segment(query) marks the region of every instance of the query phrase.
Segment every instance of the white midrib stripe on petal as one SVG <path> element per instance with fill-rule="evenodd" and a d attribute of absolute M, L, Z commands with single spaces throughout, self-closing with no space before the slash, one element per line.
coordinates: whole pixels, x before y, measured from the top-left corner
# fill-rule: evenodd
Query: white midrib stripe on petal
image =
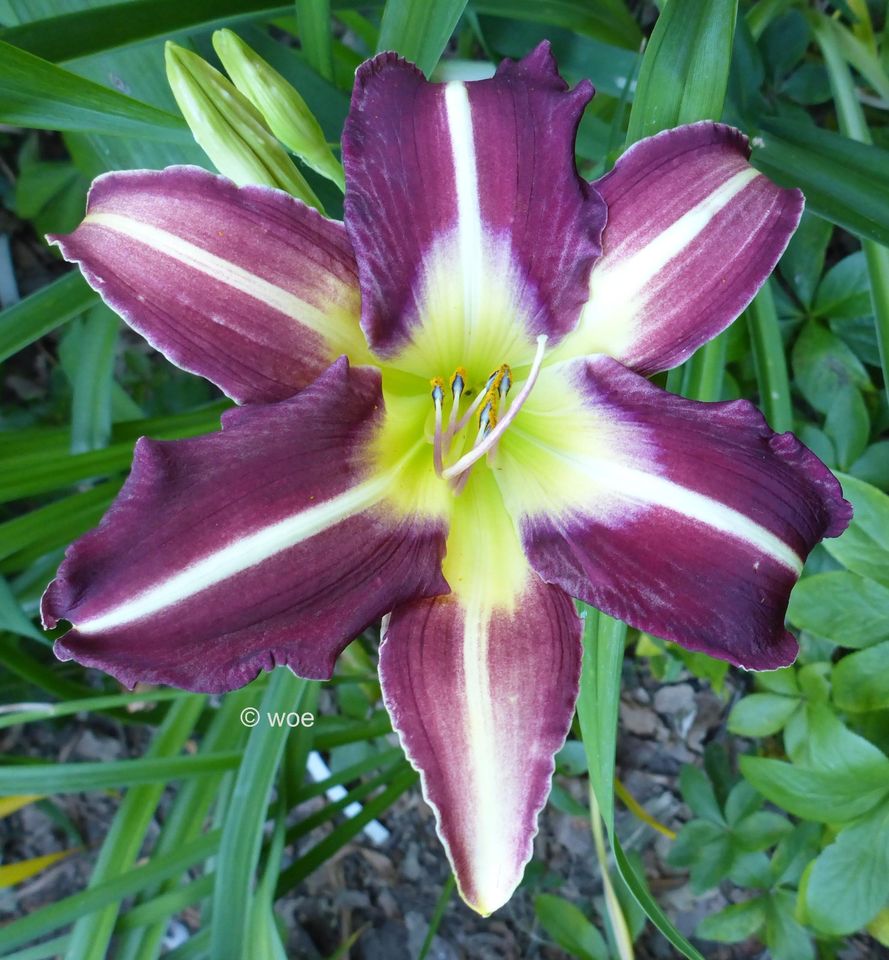
<path fill-rule="evenodd" d="M 481 301 L 483 261 L 483 230 L 479 194 L 478 175 L 471 106 L 468 92 L 464 83 L 455 81 L 445 84 L 444 92 L 447 121 L 451 144 L 457 200 L 457 234 L 463 287 L 465 348 L 467 352 L 470 337 L 477 322 Z"/>
<path fill-rule="evenodd" d="M 177 604 L 274 556 L 361 512 L 380 499 L 390 482 L 388 476 L 379 476 L 326 501 L 235 540 L 97 617 L 82 621 L 73 621 L 80 634 L 94 634 L 137 621 Z"/>
<path fill-rule="evenodd" d="M 263 303 L 318 333 L 327 336 L 331 333 L 330 315 L 278 286 L 223 258 L 163 229 L 122 214 L 95 212 L 85 217 L 84 224 L 92 224 L 121 234 L 181 263 L 185 266 L 207 276 Z"/>
<path fill-rule="evenodd" d="M 502 788 L 497 776 L 498 764 L 495 744 L 496 726 L 491 698 L 492 682 L 489 673 L 490 612 L 479 600 L 473 599 L 465 609 L 463 653 L 463 666 L 466 702 L 466 732 L 471 760 L 470 767 L 475 806 L 473 813 L 475 837 L 469 852 L 473 862 L 471 870 L 480 899 L 486 895 L 496 897 L 501 887 L 500 876 L 503 869 L 509 869 L 509 865 L 502 863 L 503 849 L 509 849 L 509 844 L 504 845 L 502 833 L 512 825 L 499 800 Z M 487 903 L 482 900 L 474 905 L 484 914 L 492 912 L 500 903 Z"/>
<path fill-rule="evenodd" d="M 748 544 L 799 575 L 804 561 L 790 546 L 777 536 L 739 511 L 727 505 L 656 474 L 606 460 L 584 461 L 584 470 L 594 478 L 596 486 L 603 485 L 613 491 L 620 500 L 662 507 L 699 522 Z"/>
<path fill-rule="evenodd" d="M 589 343 L 575 345 L 571 352 L 604 352 L 616 357 L 623 357 L 639 340 L 639 327 L 648 299 L 646 288 L 674 258 L 681 258 L 685 250 L 692 245 L 717 214 L 722 210 L 746 187 L 761 174 L 751 167 L 740 171 L 725 181 L 704 199 L 681 216 L 642 247 L 626 255 L 620 253 L 608 254 L 594 269 L 591 275 L 590 297 L 578 330 L 578 336 Z"/>

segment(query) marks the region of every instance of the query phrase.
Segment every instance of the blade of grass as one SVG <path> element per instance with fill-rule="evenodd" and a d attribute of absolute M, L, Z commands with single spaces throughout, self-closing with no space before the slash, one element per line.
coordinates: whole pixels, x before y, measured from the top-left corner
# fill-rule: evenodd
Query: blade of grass
<path fill-rule="evenodd" d="M 60 352 L 61 360 L 72 386 L 71 431 L 70 451 L 74 453 L 100 449 L 108 445 L 111 433 L 111 395 L 118 337 L 120 323 L 116 315 L 102 302 L 94 306 L 66 332 Z"/>
<path fill-rule="evenodd" d="M 772 291 L 771 280 L 767 280 L 746 311 L 746 317 L 756 372 L 761 406 L 772 429 L 779 433 L 793 429 L 793 411 L 790 394 L 790 387 L 785 353 Z"/>
<path fill-rule="evenodd" d="M 58 703 L 36 704 L 29 703 L 21 705 L 22 709 L 17 709 L 17 704 L 5 705 L 0 709 L 0 729 L 36 721 L 41 721 L 86 712 L 96 712 L 105 710 L 111 707 L 124 707 L 128 705 L 179 699 L 188 695 L 185 691 L 174 689 L 154 689 L 154 690 L 66 700 Z"/>
<path fill-rule="evenodd" d="M 188 780 L 181 785 L 163 826 L 153 852 L 154 856 L 170 854 L 182 845 L 190 842 L 201 834 L 209 811 L 217 798 L 223 778 L 233 776 L 232 771 L 221 771 L 217 774 Z M 242 749 L 249 731 L 241 721 L 241 710 L 253 702 L 258 694 L 256 685 L 252 684 L 224 697 L 222 704 L 212 719 L 201 742 L 199 756 L 211 755 L 222 750 Z M 116 960 L 153 960 L 160 955 L 163 939 L 172 913 L 147 924 L 147 928 L 123 936 L 117 945 Z M 147 888 L 140 899 L 157 903 L 164 892 L 173 895 L 179 888 L 181 877 L 171 876 L 161 885 Z M 139 905 L 130 912 L 139 910 Z"/>
<path fill-rule="evenodd" d="M 416 960 L 425 960 L 432 946 L 433 941 L 446 909 L 452 897 L 456 883 L 454 875 L 450 873 L 444 885 L 435 907 L 426 935 Z"/>
<path fill-rule="evenodd" d="M 408 789 L 418 780 L 418 774 L 409 768 L 393 778 L 388 788 L 366 804 L 361 813 L 354 818 L 347 820 L 283 871 L 278 882 L 276 895 L 280 896 L 300 883 L 315 870 L 335 854 L 362 830 L 367 823 L 381 815 Z"/>
<path fill-rule="evenodd" d="M 0 929 L 0 948 L 9 949 L 50 932 L 107 906 L 117 904 L 149 885 L 193 867 L 202 862 L 218 848 L 220 837 L 218 831 L 205 835 L 165 858 L 152 858 L 146 863 L 64 899 L 37 910 L 23 918 L 13 921 Z M 65 960 L 71 960 L 71 954 L 66 952 Z"/>
<path fill-rule="evenodd" d="M 136 786 L 129 790 L 122 801 L 104 841 L 90 878 L 90 888 L 128 872 L 135 862 L 166 785 L 165 781 Z M 206 703 L 206 696 L 192 694 L 173 702 L 147 753 L 149 759 L 171 758 L 177 755 L 193 732 L 194 727 Z M 105 960 L 120 907 L 119 902 L 79 918 L 74 927 L 66 960 Z"/>
<path fill-rule="evenodd" d="M 202 757 L 175 757 L 63 764 L 36 764 L 18 768 L 5 767 L 0 788 L 0 795 L 14 795 L 28 793 L 42 793 L 48 795 L 158 784 L 180 779 L 216 773 L 236 768 L 241 757 L 240 753 L 229 751 Z"/>
<path fill-rule="evenodd" d="M 626 625 L 583 603 L 577 603 L 584 618 L 583 639 L 584 651 L 577 710 L 591 783 L 609 833 L 613 831 L 614 815 L 613 788 L 619 700 L 626 631 Z"/>
<path fill-rule="evenodd" d="M 283 752 L 289 729 L 286 725 L 277 727 L 260 723 L 251 730 L 226 814 L 216 867 L 216 882 L 212 908 L 210 948 L 210 960 L 223 960 L 249 955 L 248 942 L 251 890 L 261 847 L 263 826 L 267 817 L 268 798 Z M 306 681 L 296 677 L 288 669 L 280 668 L 272 672 L 260 709 L 260 715 L 290 710 L 299 699 Z"/>
<path fill-rule="evenodd" d="M 51 331 L 75 318 L 97 302 L 98 296 L 88 286 L 78 271 L 72 271 L 10 307 L 0 312 L 0 363 Z"/>

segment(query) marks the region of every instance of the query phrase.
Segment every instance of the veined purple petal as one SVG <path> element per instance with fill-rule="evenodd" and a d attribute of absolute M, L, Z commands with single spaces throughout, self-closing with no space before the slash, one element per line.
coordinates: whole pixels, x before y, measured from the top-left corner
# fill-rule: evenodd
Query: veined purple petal
<path fill-rule="evenodd" d="M 613 170 L 593 184 L 608 205 L 608 222 L 603 238 L 603 254 L 591 274 L 590 298 L 575 334 L 563 346 L 562 356 L 604 353 L 646 375 L 678 365 L 704 343 L 726 328 L 746 307 L 774 267 L 797 226 L 804 205 L 801 192 L 778 187 L 748 164 L 749 142 L 737 129 L 707 121 L 665 131 L 632 146 L 617 162 Z"/>
<path fill-rule="evenodd" d="M 544 579 L 638 628 L 748 668 L 772 669 L 793 661 L 798 644 L 783 626 L 789 595 L 809 552 L 821 538 L 840 535 L 852 515 L 836 478 L 793 434 L 776 435 L 750 402 L 701 403 L 668 394 L 610 358 L 594 356 L 546 372 L 562 380 L 558 392 L 543 385 L 502 444 L 503 468 L 498 477 L 517 476 L 522 483 L 502 483 L 505 500 L 519 523 L 528 559 Z"/>
<path fill-rule="evenodd" d="M 391 53 L 382 54 L 358 68 L 351 109 L 342 138 L 347 185 L 345 222 L 356 253 L 362 292 L 362 325 L 374 350 L 392 360 L 413 341 L 421 357 L 399 358 L 398 365 L 428 377 L 462 364 L 484 376 L 509 355 L 510 344 L 520 344 L 531 357 L 537 333 L 559 338 L 573 328 L 587 296 L 588 272 L 599 253 L 606 208 L 596 193 L 578 177 L 574 163 L 574 139 L 580 116 L 593 91 L 587 81 L 569 92 L 545 42 L 521 62 L 504 61 L 492 80 L 430 84 L 415 67 Z"/>
<path fill-rule="evenodd" d="M 270 402 L 285 399 L 312 381 L 343 353 L 359 364 L 370 358 L 358 322 L 360 296 L 353 254 L 342 223 L 331 221 L 281 191 L 259 186 L 236 187 L 231 181 L 195 167 L 172 167 L 162 170 L 103 174 L 91 187 L 86 218 L 71 235 L 51 237 L 68 261 L 78 262 L 88 282 L 124 320 L 178 366 L 209 379 L 238 402 Z"/>
<path fill-rule="evenodd" d="M 512 611 L 491 612 L 464 606 L 455 596 L 417 601 L 395 609 L 385 626 L 380 655 L 380 674 L 385 703 L 411 763 L 420 771 L 424 796 L 435 811 L 437 826 L 464 900 L 483 916 L 492 913 L 509 899 L 531 857 L 538 815 L 549 793 L 556 751 L 561 747 L 569 730 L 578 689 L 581 657 L 580 623 L 571 600 L 562 590 L 544 584 L 532 574 Z"/>
<path fill-rule="evenodd" d="M 440 520 L 396 514 L 387 496 L 393 478 L 371 471 L 365 447 L 379 425 L 384 410 L 378 370 L 349 367 L 344 358 L 298 396 L 279 403 L 238 408 L 223 416 L 224 432 L 176 442 L 139 441 L 131 476 L 99 527 L 75 543 L 43 599 L 42 612 L 46 627 L 67 619 L 76 628 L 56 643 L 57 656 L 104 669 L 130 687 L 138 682 L 163 683 L 200 691 L 224 691 L 248 683 L 260 670 L 286 664 L 301 676 L 327 678 L 340 651 L 369 624 L 405 600 L 448 592 L 440 571 L 445 534 Z"/>

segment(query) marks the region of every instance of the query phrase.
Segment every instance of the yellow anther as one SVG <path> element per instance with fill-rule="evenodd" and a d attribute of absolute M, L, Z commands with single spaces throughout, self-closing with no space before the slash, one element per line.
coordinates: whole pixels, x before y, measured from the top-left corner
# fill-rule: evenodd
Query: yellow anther
<path fill-rule="evenodd" d="M 491 429 L 496 425 L 498 417 L 499 399 L 499 383 L 495 380 L 491 384 L 484 397 L 478 419 L 479 428 L 487 430 Z"/>
<path fill-rule="evenodd" d="M 431 392 L 433 399 L 437 402 L 442 400 L 443 394 L 444 380 L 440 377 L 435 377 L 430 380 L 430 384 L 432 388 L 432 392 Z"/>

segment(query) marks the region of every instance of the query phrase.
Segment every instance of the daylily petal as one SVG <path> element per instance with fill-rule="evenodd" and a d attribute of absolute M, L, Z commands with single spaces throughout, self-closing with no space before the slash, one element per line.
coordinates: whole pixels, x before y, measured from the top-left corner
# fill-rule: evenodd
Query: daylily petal
<path fill-rule="evenodd" d="M 481 914 L 488 914 L 504 903 L 520 880 L 529 857 L 538 814 L 548 794 L 554 755 L 567 734 L 577 693 L 580 653 L 580 622 L 566 593 L 543 583 L 529 567 L 515 529 L 490 470 L 473 472 L 463 493 L 453 500 L 443 573 L 453 592 L 432 602 L 418 601 L 395 609 L 385 626 L 379 668 L 384 698 L 407 755 L 421 773 L 424 795 L 436 813 L 438 827 L 464 899 Z"/>
<path fill-rule="evenodd" d="M 580 116 L 593 91 L 586 80 L 570 92 L 559 74 L 546 42 L 520 62 L 503 61 L 492 80 L 429 84 L 418 69 L 391 53 L 382 54 L 358 68 L 352 105 L 342 139 L 347 185 L 345 222 L 355 250 L 362 291 L 362 325 L 374 350 L 396 366 L 427 377 L 463 365 L 487 377 L 489 364 L 533 355 L 536 334 L 545 333 L 556 339 L 571 330 L 587 297 L 588 274 L 599 251 L 606 210 L 598 195 L 578 177 L 574 163 L 574 139 Z"/>
<path fill-rule="evenodd" d="M 271 402 L 287 398 L 312 381 L 343 353 L 359 364 L 370 358 L 358 322 L 360 297 L 353 254 L 342 223 L 329 220 L 283 192 L 260 186 L 237 187 L 232 182 L 194 166 L 105 174 L 92 184 L 85 221 L 70 235 L 51 237 L 69 261 L 78 262 L 88 283 L 139 333 L 178 366 L 211 380 L 237 402 Z"/>
<path fill-rule="evenodd" d="M 531 574 L 512 611 L 486 611 L 466 606 L 453 596 L 417 601 L 395 609 L 387 623 L 380 652 L 380 675 L 385 702 L 409 760 L 420 771 L 424 797 L 435 812 L 437 827 L 465 902 L 486 916 L 508 901 L 531 857 L 538 815 L 549 793 L 556 751 L 562 746 L 569 730 L 578 689 L 581 657 L 580 622 L 568 595 Z"/>
<path fill-rule="evenodd" d="M 603 254 L 591 273 L 590 298 L 574 334 L 563 343 L 559 357 L 604 353 L 643 373 L 648 374 L 676 366 L 729 325 L 748 304 L 777 263 L 799 221 L 805 200 L 799 190 L 781 189 L 747 163 L 750 151 L 746 136 L 731 127 L 707 121 L 665 131 L 632 146 L 609 173 L 593 184 L 608 205 L 608 222 L 603 238 Z"/>
<path fill-rule="evenodd" d="M 533 396 L 502 441 L 497 473 L 506 502 L 517 519 L 530 563 L 544 579 L 631 625 L 748 668 L 771 669 L 790 663 L 798 650 L 796 641 L 783 626 L 790 591 L 809 552 L 822 537 L 838 536 L 847 526 L 852 512 L 831 472 L 791 434 L 774 434 L 754 406 L 746 401 L 704 404 L 668 394 L 608 357 L 593 357 L 546 370 Z"/>
<path fill-rule="evenodd" d="M 366 447 L 384 414 L 379 372 L 371 368 L 349 368 L 344 358 L 298 396 L 276 404 L 242 407 L 224 415 L 222 433 L 175 442 L 139 441 L 130 478 L 99 527 L 75 543 L 43 599 L 42 614 L 48 628 L 65 618 L 76 628 L 55 644 L 57 656 L 102 668 L 130 686 L 137 682 L 164 683 L 201 691 L 222 691 L 244 685 L 261 670 L 285 663 L 302 676 L 327 678 L 338 654 L 362 629 L 404 600 L 448 592 L 440 571 L 444 545 L 444 526 L 434 518 L 394 513 L 386 497 L 393 478 L 370 470 Z"/>

